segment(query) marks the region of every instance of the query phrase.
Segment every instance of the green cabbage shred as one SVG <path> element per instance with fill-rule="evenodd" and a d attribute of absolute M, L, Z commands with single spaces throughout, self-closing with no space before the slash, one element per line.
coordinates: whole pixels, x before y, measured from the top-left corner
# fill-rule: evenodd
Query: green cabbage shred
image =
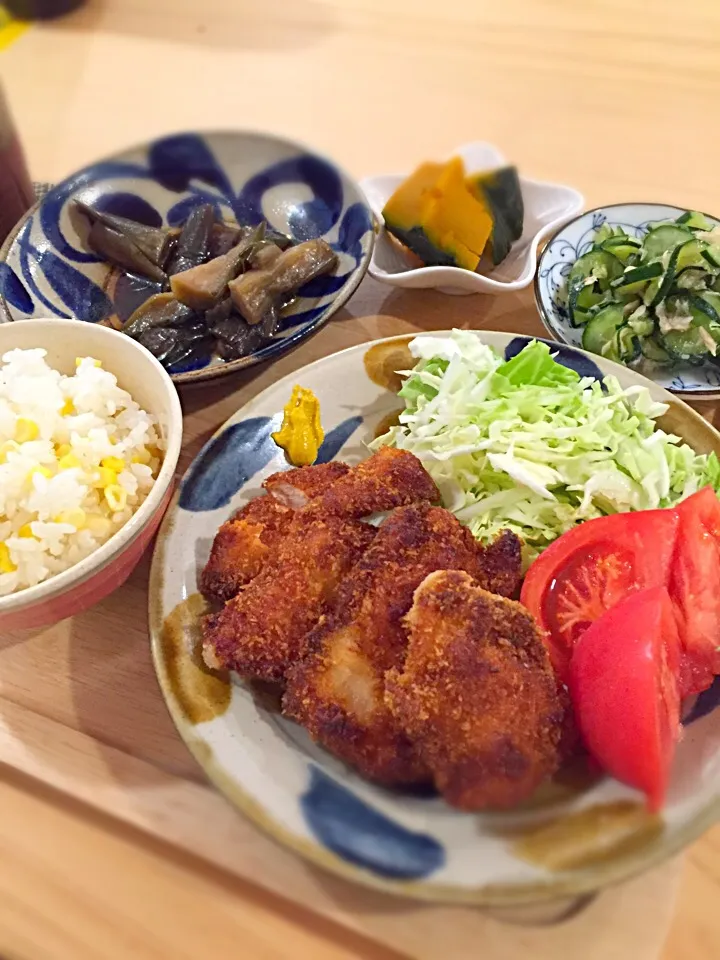
<path fill-rule="evenodd" d="M 640 385 L 622 389 L 616 378 L 608 375 L 602 383 L 579 375 L 555 360 L 547 344 L 533 340 L 517 356 L 506 362 L 474 332 L 455 330 L 445 337 L 418 336 L 409 346 L 418 362 L 399 391 L 406 404 L 397 424 L 371 446 L 393 445 L 416 454 L 439 486 L 444 504 L 483 542 L 491 541 L 501 529 L 511 529 L 524 541 L 526 564 L 566 530 L 588 519 L 612 513 L 672 506 L 708 483 L 720 492 L 720 463 L 714 453 L 702 456 L 656 424 L 668 407 L 653 400 L 648 389 Z"/>

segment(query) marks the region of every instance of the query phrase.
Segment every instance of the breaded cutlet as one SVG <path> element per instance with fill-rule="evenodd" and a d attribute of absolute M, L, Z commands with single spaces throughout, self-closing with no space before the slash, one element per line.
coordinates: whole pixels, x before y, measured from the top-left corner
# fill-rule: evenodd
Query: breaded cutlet
<path fill-rule="evenodd" d="M 324 493 L 329 486 L 348 473 L 351 467 L 341 461 L 332 461 L 324 464 L 315 464 L 274 473 L 263 482 L 264 489 L 281 504 L 294 510 L 302 509 L 311 499 Z"/>
<path fill-rule="evenodd" d="M 408 641 L 402 620 L 412 603 L 414 590 L 431 571 L 449 568 L 464 569 L 482 580 L 485 576 L 484 559 L 486 552 L 452 514 L 441 508 L 418 504 L 399 508 L 383 522 L 372 545 L 341 584 L 331 609 L 306 639 L 306 659 L 288 671 L 283 712 L 308 729 L 314 739 L 373 780 L 390 785 L 421 783 L 428 779 L 428 771 L 383 700 L 385 671 L 402 666 Z M 519 576 L 519 547 L 516 572 Z"/>
<path fill-rule="evenodd" d="M 208 666 L 233 670 L 244 677 L 276 682 L 282 681 L 287 667 L 299 658 L 304 638 L 332 601 L 339 583 L 367 548 L 376 533 L 373 527 L 358 521 L 332 517 L 319 517 L 300 511 L 293 514 L 290 526 L 276 553 L 255 578 L 218 613 L 207 617 L 204 623 L 203 657 Z"/>
<path fill-rule="evenodd" d="M 388 671 L 385 680 L 385 703 L 433 775 L 435 784 L 448 803 L 466 811 L 509 808 L 528 798 L 559 766 L 565 711 L 546 649 L 532 616 L 519 603 L 486 592 L 465 571 L 445 570 L 429 574 L 417 588 L 411 609 L 404 621 L 410 633 L 405 663 Z"/>
<path fill-rule="evenodd" d="M 383 447 L 367 459 L 355 466 L 309 503 L 307 508 L 323 514 L 360 518 L 417 502 L 434 502 L 440 500 L 440 494 L 434 482 L 417 457 L 410 452 L 389 447 Z"/>
<path fill-rule="evenodd" d="M 326 464 L 303 467 L 273 474 L 263 484 L 270 495 L 255 497 L 220 526 L 214 540 L 207 563 L 201 575 L 200 590 L 209 599 L 226 601 L 237 594 L 240 589 L 257 575 L 269 558 L 273 556 L 288 531 L 294 510 L 304 506 L 313 497 L 322 493 L 349 469 L 344 463 L 335 462 Z"/>

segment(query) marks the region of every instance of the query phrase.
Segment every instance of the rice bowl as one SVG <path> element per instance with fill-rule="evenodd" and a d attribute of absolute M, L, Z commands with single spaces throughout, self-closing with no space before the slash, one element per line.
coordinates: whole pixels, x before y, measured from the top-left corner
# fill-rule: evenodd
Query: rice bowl
<path fill-rule="evenodd" d="M 0 624 L 7 629 L 41 626 L 80 612 L 109 594 L 128 578 L 152 539 L 169 500 L 182 439 L 182 413 L 174 385 L 159 363 L 136 343 L 109 328 L 59 318 L 0 325 L 0 503 Z"/>
<path fill-rule="evenodd" d="M 76 373 L 67 377 L 47 364 L 45 349 L 14 350 L 3 355 L 0 370 L 0 597 L 35 584 L 70 567 L 92 553 L 127 522 L 153 486 L 160 464 L 162 442 L 156 430 L 156 419 L 142 409 L 95 357 L 76 358 Z"/>

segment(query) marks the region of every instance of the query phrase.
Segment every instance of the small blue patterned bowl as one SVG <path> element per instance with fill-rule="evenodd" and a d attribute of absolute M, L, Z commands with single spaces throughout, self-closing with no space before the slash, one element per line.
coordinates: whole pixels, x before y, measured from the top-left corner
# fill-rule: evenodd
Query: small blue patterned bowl
<path fill-rule="evenodd" d="M 542 321 L 550 333 L 557 339 L 572 346 L 581 347 L 582 329 L 571 326 L 567 307 L 567 277 L 574 262 L 591 248 L 595 231 L 605 223 L 623 227 L 631 236 L 642 237 L 656 222 L 674 219 L 684 212 L 685 208 L 653 203 L 625 203 L 596 208 L 581 215 L 560 229 L 550 240 L 541 255 L 535 280 L 535 298 Z M 681 362 L 663 367 L 646 364 L 641 369 L 642 374 L 666 389 L 690 399 L 709 399 L 720 398 L 720 366 L 709 361 L 696 365 Z M 712 223 L 720 223 L 718 218 L 705 214 Z"/>
<path fill-rule="evenodd" d="M 122 321 L 157 287 L 118 293 L 117 272 L 86 247 L 77 228 L 85 229 L 70 204 L 76 197 L 97 208 L 156 226 L 182 224 L 195 205 L 211 202 L 221 217 L 252 225 L 266 219 L 271 226 L 299 241 L 322 237 L 330 243 L 340 258 L 334 272 L 308 283 L 284 313 L 276 339 L 247 357 L 227 362 L 213 359 L 173 373 L 175 382 L 197 381 L 221 376 L 258 362 L 276 358 L 319 329 L 352 295 L 367 270 L 374 242 L 372 213 L 358 185 L 332 162 L 291 141 L 259 132 L 182 133 L 152 141 L 81 169 L 54 188 L 21 220 L 0 251 L 0 322 L 55 316 L 106 324 L 114 314 Z"/>

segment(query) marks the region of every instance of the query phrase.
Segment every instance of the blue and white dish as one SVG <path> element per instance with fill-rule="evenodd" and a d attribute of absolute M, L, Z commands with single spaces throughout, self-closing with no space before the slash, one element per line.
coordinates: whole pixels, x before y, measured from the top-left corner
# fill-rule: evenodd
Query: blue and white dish
<path fill-rule="evenodd" d="M 582 328 L 572 327 L 567 308 L 567 278 L 574 262 L 591 248 L 595 232 L 604 224 L 621 227 L 632 236 L 641 238 L 656 222 L 675 219 L 687 209 L 669 205 L 648 203 L 629 203 L 609 205 L 586 212 L 559 229 L 548 243 L 540 257 L 535 282 L 535 299 L 544 325 L 556 339 L 574 346 L 581 346 Z M 670 366 L 660 366 L 644 363 L 642 373 L 667 390 L 683 395 L 690 399 L 711 399 L 720 397 L 720 365 L 706 360 L 696 365 L 680 361 Z M 706 214 L 708 220 L 715 224 L 720 223 L 719 219 Z"/>
<path fill-rule="evenodd" d="M 228 362 L 208 360 L 173 375 L 175 382 L 197 381 L 224 375 L 257 362 L 275 358 L 318 330 L 352 295 L 366 272 L 375 240 L 371 211 L 358 185 L 331 161 L 292 141 L 261 133 L 231 132 L 183 133 L 154 140 L 83 168 L 49 191 L 20 222 L 0 251 L 0 320 L 4 322 L 55 316 L 102 323 L 116 313 L 122 322 L 149 293 L 140 289 L 135 300 L 123 297 L 122 304 L 109 285 L 112 268 L 83 244 L 84 222 L 73 212 L 71 201 L 76 198 L 103 210 L 155 226 L 183 224 L 193 206 L 212 202 L 221 217 L 252 225 L 266 219 L 271 226 L 299 241 L 323 237 L 339 255 L 335 271 L 306 285 L 284 313 L 278 337 L 248 356 Z"/>
<path fill-rule="evenodd" d="M 357 882 L 419 899 L 509 906 L 576 896 L 619 881 L 673 855 L 709 827 L 720 813 L 720 709 L 720 681 L 689 707 L 683 739 L 679 745 L 666 807 L 658 819 L 646 814 L 641 796 L 609 778 L 579 785 L 552 783 L 528 805 L 509 812 L 472 815 L 453 810 L 436 797 L 394 792 L 370 784 L 312 742 L 304 730 L 279 715 L 264 695 L 238 682 L 230 684 L 204 671 L 197 654 L 203 603 L 197 583 L 217 527 L 259 491 L 264 478 L 288 466 L 269 434 L 280 425 L 283 408 L 296 382 L 316 392 L 327 434 L 318 460 L 360 461 L 381 423 L 402 406 L 396 395 L 369 379 L 363 360 L 370 345 L 364 344 L 323 359 L 270 386 L 220 428 L 191 465 L 165 518 L 156 546 L 151 576 L 150 625 L 155 668 L 170 712 L 183 738 L 213 783 L 260 828 L 314 863 Z M 588 376 L 615 374 L 623 387 L 644 383 L 656 400 L 670 404 L 665 426 L 700 450 L 720 450 L 720 434 L 689 407 L 631 370 L 567 347 L 559 347 L 559 360 Z M 510 357 L 528 338 L 482 332 L 482 339 Z M 404 361 L 408 337 L 386 341 Z M 548 861 L 527 853 L 551 850 Z"/>

